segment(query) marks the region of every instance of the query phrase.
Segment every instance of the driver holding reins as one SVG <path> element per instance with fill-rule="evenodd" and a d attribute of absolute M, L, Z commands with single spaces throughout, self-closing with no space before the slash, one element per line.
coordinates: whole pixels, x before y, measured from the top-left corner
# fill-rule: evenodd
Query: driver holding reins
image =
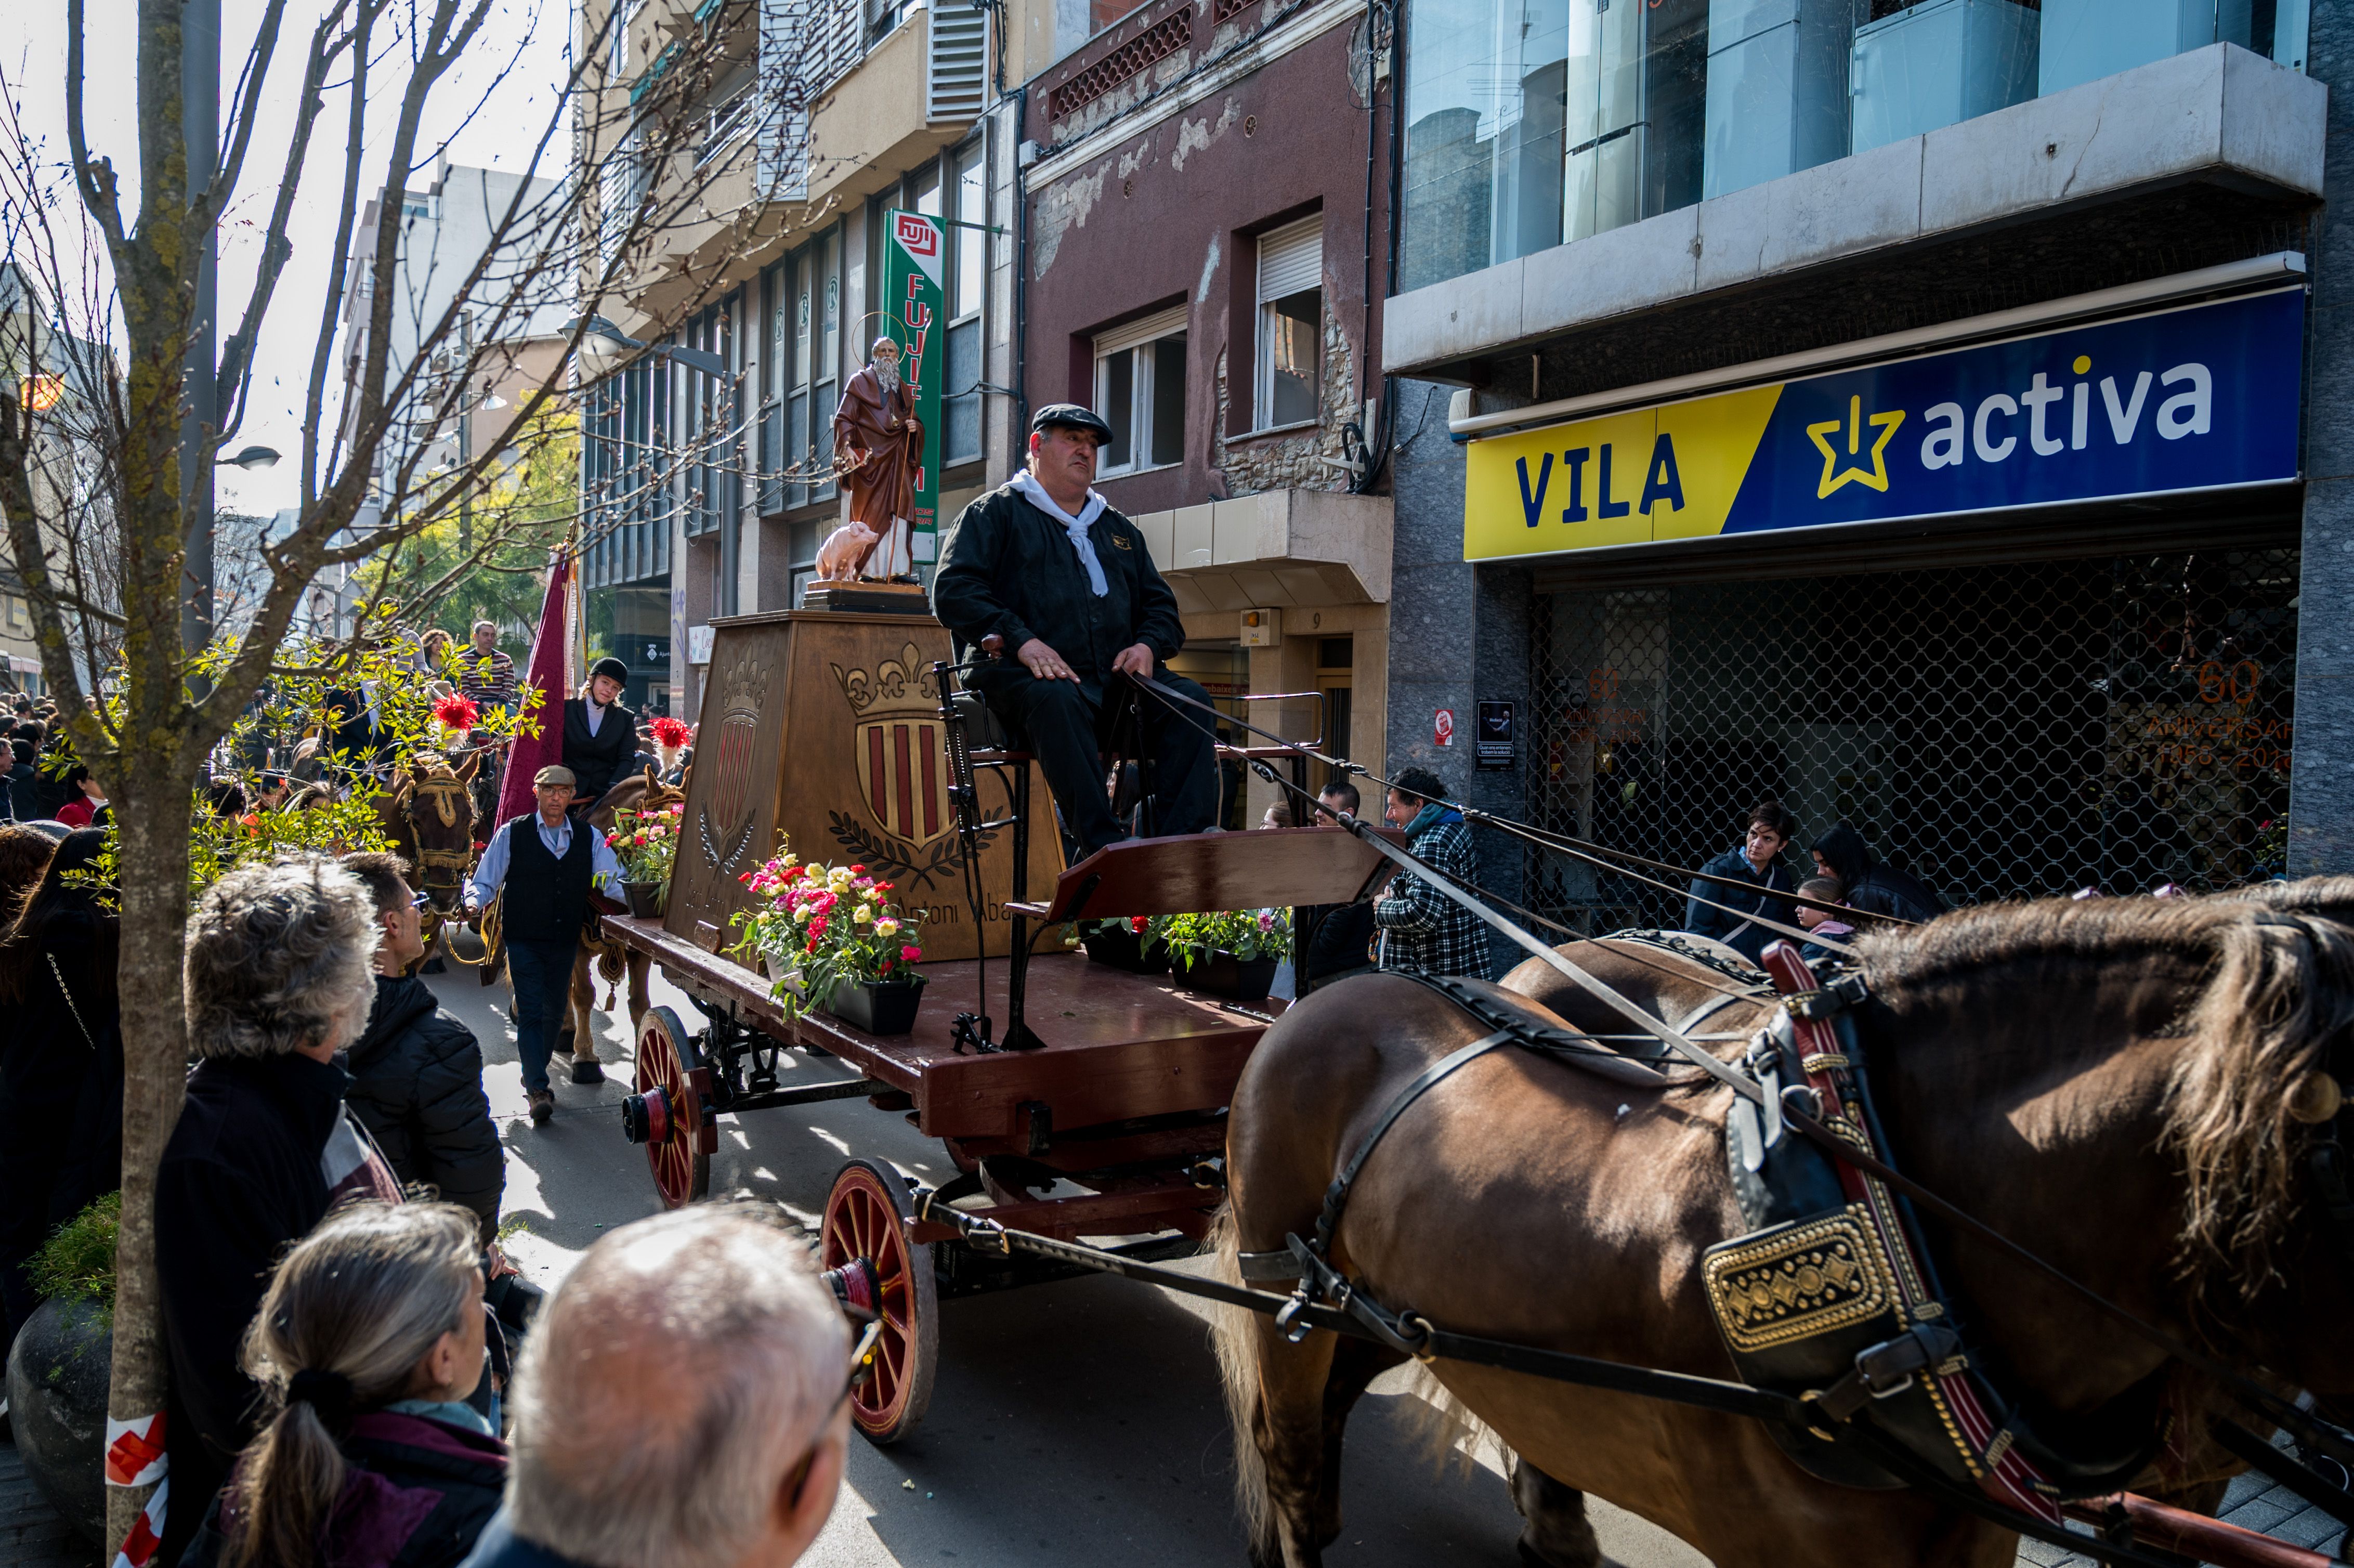
<path fill-rule="evenodd" d="M 971 662 L 991 634 L 1002 638 L 1002 656 L 972 671 L 968 683 L 1035 756 L 1081 856 L 1129 836 L 1109 808 L 1097 727 L 1108 684 L 1125 674 L 1149 677 L 1200 704 L 1208 701 L 1200 686 L 1162 668 L 1184 643 L 1176 599 L 1152 563 L 1140 531 L 1091 488 L 1099 448 L 1113 433 L 1100 416 L 1066 402 L 1043 408 L 1033 420 L 1028 467 L 1007 484 L 969 505 L 946 535 L 933 591 L 933 609 L 955 638 L 959 662 Z M 1180 708 L 1148 692 L 1141 706 L 1144 739 L 1154 761 L 1155 827 L 1162 835 L 1192 834 L 1211 827 L 1218 805 L 1212 715 L 1204 709 Z"/>

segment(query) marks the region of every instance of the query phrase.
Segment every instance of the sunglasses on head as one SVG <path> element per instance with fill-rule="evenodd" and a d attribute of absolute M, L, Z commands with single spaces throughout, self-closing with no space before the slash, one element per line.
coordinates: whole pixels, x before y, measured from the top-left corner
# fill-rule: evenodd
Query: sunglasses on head
<path fill-rule="evenodd" d="M 793 1506 L 798 1507 L 826 1432 L 834 1417 L 854 1393 L 872 1374 L 882 1328 L 880 1318 L 867 1321 L 854 1348 L 844 1384 L 820 1421 L 811 1446 L 789 1473 L 789 1496 Z"/>
<path fill-rule="evenodd" d="M 408 906 L 411 909 L 421 910 L 429 905 L 431 895 L 425 891 L 418 891 L 413 894 Z"/>

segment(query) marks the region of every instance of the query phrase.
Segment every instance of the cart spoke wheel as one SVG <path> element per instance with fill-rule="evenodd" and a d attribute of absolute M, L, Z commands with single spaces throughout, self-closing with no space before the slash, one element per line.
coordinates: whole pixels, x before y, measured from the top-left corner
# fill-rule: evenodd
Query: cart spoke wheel
<path fill-rule="evenodd" d="M 928 1405 L 938 1364 L 938 1306 L 930 1247 L 908 1243 L 913 1211 L 903 1179 L 888 1165 L 855 1158 L 843 1166 L 829 1192 L 821 1224 L 822 1268 L 832 1269 L 864 1257 L 874 1268 L 883 1324 L 872 1373 L 851 1395 L 852 1418 L 861 1433 L 878 1445 L 895 1443 L 917 1426 Z"/>
<path fill-rule="evenodd" d="M 636 1052 L 634 1087 L 642 1095 L 659 1089 L 667 1106 L 667 1128 L 661 1142 L 648 1141 L 646 1152 L 654 1184 L 665 1208 L 675 1209 L 708 1195 L 710 1158 L 697 1148 L 703 1110 L 689 1075 L 702 1062 L 699 1047 L 673 1008 L 649 1008 L 642 1021 Z"/>

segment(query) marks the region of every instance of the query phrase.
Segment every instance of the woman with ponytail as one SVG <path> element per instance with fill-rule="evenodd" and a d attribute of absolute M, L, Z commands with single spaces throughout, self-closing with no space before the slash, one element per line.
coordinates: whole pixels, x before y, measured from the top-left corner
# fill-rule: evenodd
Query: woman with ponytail
<path fill-rule="evenodd" d="M 188 1568 L 455 1568 L 497 1508 L 506 1475 L 507 1451 L 487 1419 L 466 1402 L 483 1379 L 485 1327 L 477 1222 L 471 1211 L 450 1203 L 360 1203 L 334 1212 L 286 1255 L 244 1340 L 243 1366 L 263 1391 L 266 1415 L 181 1563 Z"/>

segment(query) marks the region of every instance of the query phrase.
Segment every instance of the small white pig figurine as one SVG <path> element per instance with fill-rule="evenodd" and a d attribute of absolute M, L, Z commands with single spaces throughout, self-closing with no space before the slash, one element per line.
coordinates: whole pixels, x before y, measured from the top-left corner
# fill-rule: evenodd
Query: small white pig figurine
<path fill-rule="evenodd" d="M 824 540 L 818 554 L 816 576 L 820 581 L 854 581 L 864 557 L 877 540 L 877 535 L 862 523 L 853 521 L 841 525 Z"/>

